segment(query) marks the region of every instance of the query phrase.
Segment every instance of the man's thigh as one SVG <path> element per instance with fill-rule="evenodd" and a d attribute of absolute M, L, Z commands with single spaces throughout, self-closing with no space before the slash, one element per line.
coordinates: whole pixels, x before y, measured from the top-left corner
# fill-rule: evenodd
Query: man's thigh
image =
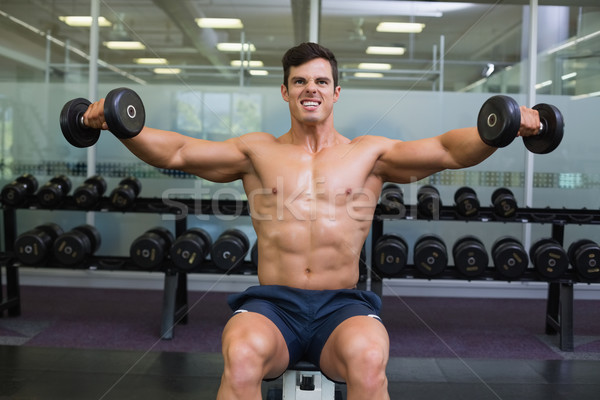
<path fill-rule="evenodd" d="M 268 318 L 260 314 L 253 312 L 239 312 L 230 318 L 223 331 L 222 343 L 225 362 L 235 362 L 237 355 L 242 356 L 246 356 L 243 354 L 236 354 L 238 349 L 245 351 L 250 350 L 253 357 L 256 357 L 256 361 L 262 363 L 265 373 L 265 378 L 275 378 L 279 376 L 284 372 L 288 365 L 289 357 L 287 346 L 283 336 L 275 324 Z"/>
<path fill-rule="evenodd" d="M 355 360 L 360 359 L 360 355 L 367 351 L 380 350 L 384 356 L 386 365 L 389 354 L 389 337 L 384 325 L 379 319 L 368 316 L 361 315 L 352 317 L 345 320 L 339 325 L 335 329 L 329 337 L 325 344 L 321 353 L 320 362 L 321 369 L 325 375 L 336 381 L 346 381 L 350 369 L 355 368 L 360 371 L 361 365 L 354 365 Z"/>

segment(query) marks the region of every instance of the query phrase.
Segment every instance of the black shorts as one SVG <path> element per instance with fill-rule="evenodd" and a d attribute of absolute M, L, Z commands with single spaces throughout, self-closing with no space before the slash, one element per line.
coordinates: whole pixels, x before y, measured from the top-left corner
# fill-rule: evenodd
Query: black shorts
<path fill-rule="evenodd" d="M 301 359 L 309 361 L 319 367 L 321 352 L 329 336 L 338 325 L 346 319 L 354 316 L 365 315 L 373 317 L 381 321 L 379 315 L 381 307 L 381 300 L 375 293 L 353 289 L 333 290 L 306 290 L 274 285 L 252 286 L 242 293 L 230 295 L 228 299 L 228 304 L 235 313 L 250 311 L 258 313 L 268 318 L 278 327 L 286 342 L 289 354 L 289 366 L 293 365 Z"/>

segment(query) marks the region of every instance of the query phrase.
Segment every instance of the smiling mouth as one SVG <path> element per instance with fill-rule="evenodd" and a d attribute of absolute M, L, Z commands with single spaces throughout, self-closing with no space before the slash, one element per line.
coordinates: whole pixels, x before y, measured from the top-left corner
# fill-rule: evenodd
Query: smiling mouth
<path fill-rule="evenodd" d="M 319 102 L 315 101 L 305 100 L 306 101 L 302 101 L 301 104 L 306 107 L 315 107 L 319 106 Z"/>

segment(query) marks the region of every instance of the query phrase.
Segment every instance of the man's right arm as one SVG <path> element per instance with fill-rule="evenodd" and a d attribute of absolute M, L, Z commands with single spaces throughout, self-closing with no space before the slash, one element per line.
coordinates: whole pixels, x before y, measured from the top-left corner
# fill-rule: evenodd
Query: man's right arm
<path fill-rule="evenodd" d="M 173 132 L 144 127 L 140 133 L 131 139 L 122 139 L 121 142 L 135 155 L 143 161 L 158 168 L 172 169 L 179 170 L 196 175 L 204 179 L 217 182 L 228 182 L 242 178 L 245 173 L 251 169 L 248 143 L 252 141 L 248 136 L 237 137 L 221 142 L 215 142 L 190 137 Z M 84 124 L 98 129 L 111 129 L 106 124 L 103 113 L 104 99 L 90 105 L 84 116 Z"/>

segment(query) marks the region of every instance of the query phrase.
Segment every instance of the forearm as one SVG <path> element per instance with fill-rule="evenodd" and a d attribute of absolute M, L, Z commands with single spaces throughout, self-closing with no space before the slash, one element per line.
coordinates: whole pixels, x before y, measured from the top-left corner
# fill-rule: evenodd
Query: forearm
<path fill-rule="evenodd" d="M 487 145 L 481 140 L 476 127 L 455 129 L 438 136 L 442 145 L 446 150 L 447 159 L 446 160 L 447 164 L 446 168 L 455 169 L 470 167 L 479 164 L 495 152 L 496 148 Z"/>

